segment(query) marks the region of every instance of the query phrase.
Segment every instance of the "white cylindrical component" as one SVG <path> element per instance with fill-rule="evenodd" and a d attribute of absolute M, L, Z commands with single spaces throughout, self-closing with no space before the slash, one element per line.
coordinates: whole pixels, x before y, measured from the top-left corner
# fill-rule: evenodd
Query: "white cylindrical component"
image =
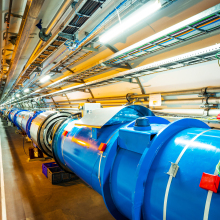
<path fill-rule="evenodd" d="M 162 105 L 166 105 L 179 104 L 187 104 L 185 105 L 190 104 L 203 104 L 205 101 L 205 99 L 194 99 L 190 100 L 166 100 L 162 101 Z"/>
<path fill-rule="evenodd" d="M 23 114 L 21 124 L 20 126 L 23 131 L 26 132 L 26 129 L 27 123 L 29 119 L 34 113 L 34 112 L 25 111 Z"/>
<path fill-rule="evenodd" d="M 210 109 L 209 112 L 209 116 L 218 116 L 216 115 L 220 114 L 220 109 Z"/>
<path fill-rule="evenodd" d="M 155 113 L 166 114 L 183 115 L 187 115 L 200 116 L 198 115 L 202 116 L 204 113 L 204 109 L 164 109 L 162 110 L 151 110 Z"/>
<path fill-rule="evenodd" d="M 39 142 L 38 138 L 38 134 L 41 126 L 42 124 L 46 119 L 49 115 L 57 114 L 56 113 L 56 111 L 46 111 L 48 112 L 43 112 L 40 114 L 32 121 L 30 129 L 30 133 L 33 143 L 37 146 L 38 146 L 38 142 Z"/>
<path fill-rule="evenodd" d="M 208 98 L 208 102 L 207 100 L 208 104 L 220 104 L 220 98 L 219 98 L 212 97 Z"/>
<path fill-rule="evenodd" d="M 220 93 L 220 88 L 207 88 L 206 91 L 208 93 Z"/>
<path fill-rule="evenodd" d="M 164 109 L 160 110 L 151 110 L 155 113 L 166 114 L 183 115 L 188 115 L 199 116 L 203 116 L 206 110 L 204 109 Z M 220 109 L 211 109 L 206 111 L 208 111 L 208 116 L 218 116 L 216 115 L 220 114 Z"/>

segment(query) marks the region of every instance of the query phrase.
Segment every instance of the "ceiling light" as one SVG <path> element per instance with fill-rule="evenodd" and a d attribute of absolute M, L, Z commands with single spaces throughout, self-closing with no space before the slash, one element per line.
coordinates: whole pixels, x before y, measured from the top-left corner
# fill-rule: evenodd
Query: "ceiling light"
<path fill-rule="evenodd" d="M 100 42 L 105 43 L 119 35 L 125 31 L 147 17 L 155 12 L 161 8 L 161 3 L 157 0 L 152 4 L 151 5 L 148 3 L 143 6 L 138 10 L 123 20 L 118 24 L 109 30 L 105 33 L 99 38 Z"/>
<path fill-rule="evenodd" d="M 29 93 L 29 88 L 28 88 L 23 91 L 27 93 L 28 91 Z"/>
<path fill-rule="evenodd" d="M 49 80 L 50 79 L 50 75 L 47 75 L 41 79 L 40 82 L 45 82 Z"/>
<path fill-rule="evenodd" d="M 20 97 L 20 95 L 18 94 L 16 94 L 16 97 Z"/>

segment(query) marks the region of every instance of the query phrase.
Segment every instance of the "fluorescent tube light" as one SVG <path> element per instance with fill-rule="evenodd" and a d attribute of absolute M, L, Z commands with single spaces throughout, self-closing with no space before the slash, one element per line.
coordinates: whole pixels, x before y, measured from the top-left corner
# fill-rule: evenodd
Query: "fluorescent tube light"
<path fill-rule="evenodd" d="M 40 82 L 45 82 L 49 80 L 50 79 L 50 75 L 47 75 L 41 79 Z"/>
<path fill-rule="evenodd" d="M 28 88 L 24 90 L 25 93 L 29 92 L 29 88 Z"/>
<path fill-rule="evenodd" d="M 133 26 L 139 22 L 155 12 L 161 8 L 161 3 L 157 0 L 152 4 L 150 6 L 149 3 L 146 4 L 139 9 L 123 20 L 118 24 L 112 28 L 102 35 L 99 37 L 100 42 L 105 43 L 109 41 L 122 33 L 126 30 Z"/>

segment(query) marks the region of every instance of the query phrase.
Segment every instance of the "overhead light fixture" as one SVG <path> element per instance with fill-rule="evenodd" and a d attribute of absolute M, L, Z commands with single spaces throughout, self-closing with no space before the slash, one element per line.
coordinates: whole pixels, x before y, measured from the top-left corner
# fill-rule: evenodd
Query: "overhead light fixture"
<path fill-rule="evenodd" d="M 50 79 L 50 75 L 47 75 L 41 79 L 40 82 L 45 82 L 49 80 Z"/>
<path fill-rule="evenodd" d="M 29 92 L 29 88 L 28 88 L 24 90 L 25 93 Z"/>
<path fill-rule="evenodd" d="M 18 94 L 16 94 L 16 97 L 20 97 L 20 95 Z"/>
<path fill-rule="evenodd" d="M 105 43 L 109 41 L 117 36 L 121 34 L 126 30 L 133 26 L 139 22 L 155 12 L 161 8 L 161 3 L 157 0 L 155 2 L 151 4 L 149 3 L 147 3 L 139 9 L 123 20 L 118 24 L 99 37 L 100 42 Z"/>

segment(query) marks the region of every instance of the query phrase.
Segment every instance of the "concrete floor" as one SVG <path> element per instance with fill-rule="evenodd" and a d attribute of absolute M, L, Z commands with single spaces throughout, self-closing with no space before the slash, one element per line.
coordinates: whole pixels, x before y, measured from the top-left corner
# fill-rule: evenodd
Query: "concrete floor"
<path fill-rule="evenodd" d="M 15 127 L 8 127 L 6 121 L 0 118 L 0 132 L 2 152 L 3 162 L 3 167 L 5 190 L 6 206 L 7 220 L 30 220 L 34 219 L 38 220 L 85 220 L 83 219 L 92 220 L 112 220 L 114 219 L 110 214 L 105 206 L 102 197 L 92 189 L 82 182 L 81 179 L 58 185 L 52 185 L 46 177 L 42 173 L 41 167 L 43 162 L 40 161 L 28 162 L 28 156 L 24 153 L 23 146 L 23 136 L 15 133 Z M 26 142 L 24 146 L 26 153 L 28 153 L 28 149 L 31 144 Z M 1 206 L 0 213 L 2 210 L 2 204 Z"/>

